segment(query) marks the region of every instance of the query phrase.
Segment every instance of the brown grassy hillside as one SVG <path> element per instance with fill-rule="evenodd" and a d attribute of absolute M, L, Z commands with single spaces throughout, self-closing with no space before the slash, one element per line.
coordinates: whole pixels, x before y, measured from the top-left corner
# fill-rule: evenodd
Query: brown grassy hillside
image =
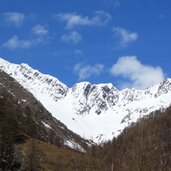
<path fill-rule="evenodd" d="M 45 171 L 109 171 L 110 166 L 100 160 L 91 157 L 91 156 L 68 149 L 64 148 L 58 148 L 57 146 L 53 145 L 34 139 L 28 139 L 26 142 L 18 147 L 18 150 L 21 156 L 22 160 L 22 168 L 25 168 L 26 170 Z"/>

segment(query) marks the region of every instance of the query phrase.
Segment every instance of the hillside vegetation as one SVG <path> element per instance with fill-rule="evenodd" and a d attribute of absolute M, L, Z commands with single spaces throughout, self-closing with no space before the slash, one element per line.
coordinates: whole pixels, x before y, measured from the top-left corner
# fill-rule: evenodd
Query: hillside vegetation
<path fill-rule="evenodd" d="M 92 146 L 92 153 L 95 157 L 100 156 L 100 158 L 110 162 L 113 167 L 113 171 L 171 171 L 171 108 L 169 108 L 164 112 L 158 111 L 154 112 L 149 116 L 145 118 L 140 119 L 137 123 L 133 124 L 128 128 L 125 129 L 118 137 L 99 146 Z"/>
<path fill-rule="evenodd" d="M 85 154 L 69 149 L 64 148 L 60 148 L 54 145 L 50 144 L 34 139 L 28 139 L 25 143 L 19 146 L 18 149 L 22 158 L 24 164 L 23 164 L 21 169 L 24 168 L 27 170 L 31 170 L 40 171 L 38 170 L 45 171 L 110 171 L 110 166 L 98 159 L 96 159 L 87 154 Z"/>

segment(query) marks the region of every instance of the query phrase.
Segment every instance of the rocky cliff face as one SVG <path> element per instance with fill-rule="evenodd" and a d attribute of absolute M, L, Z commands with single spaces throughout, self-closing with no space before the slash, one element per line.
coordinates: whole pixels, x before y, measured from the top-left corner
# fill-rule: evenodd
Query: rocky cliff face
<path fill-rule="evenodd" d="M 51 112 L 53 116 L 62 122 L 70 129 L 78 134 L 87 138 L 90 138 L 97 142 L 113 138 L 113 136 L 117 136 L 125 127 L 130 125 L 132 122 L 136 122 L 140 118 L 156 110 L 163 110 L 168 107 L 171 103 L 171 79 L 167 79 L 159 84 L 144 90 L 140 90 L 130 89 L 119 90 L 111 84 L 101 84 L 93 85 L 87 82 L 76 83 L 73 87 L 69 88 L 64 84 L 57 79 L 51 76 L 43 74 L 38 71 L 33 69 L 25 64 L 18 65 L 10 63 L 0 58 L 0 69 L 1 69 L 10 75 L 37 98 L 49 112 Z"/>

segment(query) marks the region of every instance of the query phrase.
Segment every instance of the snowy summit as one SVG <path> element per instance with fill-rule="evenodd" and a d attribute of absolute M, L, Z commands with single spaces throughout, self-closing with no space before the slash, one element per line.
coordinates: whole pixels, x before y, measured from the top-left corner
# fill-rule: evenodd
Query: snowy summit
<path fill-rule="evenodd" d="M 128 89 L 119 90 L 111 84 L 91 84 L 88 82 L 83 82 L 75 84 L 71 89 L 61 82 L 56 78 L 49 75 L 43 74 L 40 72 L 31 68 L 31 67 L 26 64 L 13 64 L 0 58 L 0 69 L 1 69 L 11 76 L 36 97 L 53 116 L 65 124 L 69 129 L 85 138 L 93 140 L 98 143 L 105 140 L 111 139 L 115 136 L 119 135 L 125 127 L 129 126 L 132 122 L 136 122 L 140 118 L 151 113 L 156 110 L 163 110 L 171 105 L 171 79 L 168 79 L 156 85 L 151 87 L 144 90 Z"/>

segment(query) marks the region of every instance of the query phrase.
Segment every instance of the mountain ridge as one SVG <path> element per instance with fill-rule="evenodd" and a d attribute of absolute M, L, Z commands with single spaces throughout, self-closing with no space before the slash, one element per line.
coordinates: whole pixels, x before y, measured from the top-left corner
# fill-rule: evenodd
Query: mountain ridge
<path fill-rule="evenodd" d="M 73 87 L 69 88 L 64 84 L 54 77 L 40 73 L 39 71 L 33 69 L 26 64 L 16 65 L 18 64 L 12 64 L 0 58 L 0 68 L 10 75 L 15 79 L 24 87 L 32 93 L 44 106 L 54 117 L 58 119 L 62 122 L 67 125 L 68 128 L 85 138 L 92 139 L 96 142 L 100 142 L 104 140 L 112 139 L 114 136 L 118 136 L 123 129 L 128 126 L 133 122 L 135 122 L 140 118 L 156 110 L 163 110 L 170 106 L 171 102 L 170 98 L 171 92 L 171 79 L 169 78 L 162 82 L 144 90 L 128 89 L 119 90 L 110 83 L 106 84 L 93 84 L 86 82 L 76 83 Z"/>
<path fill-rule="evenodd" d="M 93 143 L 82 138 L 78 135 L 69 130 L 65 125 L 51 115 L 36 98 L 21 85 L 15 80 L 6 73 L 0 69 L 0 138 L 0 170 L 13 171 L 17 171 L 32 170 L 36 171 L 43 170 L 56 170 L 54 171 L 61 169 L 66 171 L 77 170 L 78 168 L 86 170 L 91 170 L 93 171 L 98 170 L 102 171 L 107 169 L 104 168 L 109 168 L 109 164 L 97 158 L 91 157 L 90 159 L 89 152 L 89 145 Z"/>
<path fill-rule="evenodd" d="M 77 150 L 84 152 L 84 148 L 81 145 L 81 141 L 86 147 L 89 142 L 83 139 L 78 135 L 69 130 L 65 125 L 51 115 L 37 99 L 29 92 L 20 85 L 16 80 L 11 77 L 6 73 L 0 69 L 0 102 L 1 110 L 0 108 L 1 117 L 1 121 L 5 126 L 3 127 L 10 127 L 10 124 L 15 124 L 14 130 L 26 138 L 30 137 L 35 138 L 43 141 L 49 143 L 59 146 L 67 146 L 72 149 L 75 149 L 74 145 L 78 147 Z M 4 118 L 6 118 L 10 121 L 7 125 Z"/>

